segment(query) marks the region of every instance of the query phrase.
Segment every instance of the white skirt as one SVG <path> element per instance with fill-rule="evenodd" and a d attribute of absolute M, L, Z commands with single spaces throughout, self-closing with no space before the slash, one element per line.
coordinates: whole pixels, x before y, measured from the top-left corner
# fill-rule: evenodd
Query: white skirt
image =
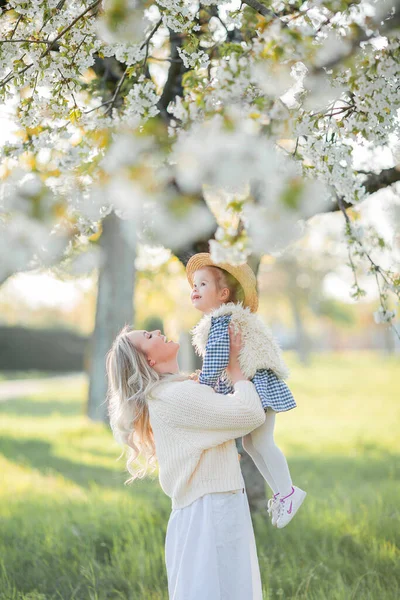
<path fill-rule="evenodd" d="M 185 508 L 173 510 L 168 523 L 165 549 L 169 596 L 170 600 L 262 600 L 262 588 L 254 534 L 247 497 L 243 490 L 230 492 L 206 494 Z"/>

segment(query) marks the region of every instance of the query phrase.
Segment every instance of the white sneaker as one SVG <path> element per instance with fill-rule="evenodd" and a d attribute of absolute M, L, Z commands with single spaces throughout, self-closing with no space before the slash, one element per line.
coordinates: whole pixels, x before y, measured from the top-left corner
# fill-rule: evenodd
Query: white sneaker
<path fill-rule="evenodd" d="M 286 526 L 293 518 L 303 502 L 306 496 L 306 492 L 295 486 L 292 486 L 292 492 L 288 495 L 279 500 L 279 513 L 276 526 L 278 528 L 282 528 Z"/>
<path fill-rule="evenodd" d="M 277 526 L 276 525 L 279 515 L 279 501 L 278 497 L 279 495 L 279 491 L 278 493 L 268 500 L 268 507 L 267 509 L 268 513 L 271 517 L 271 522 L 273 526 Z"/>

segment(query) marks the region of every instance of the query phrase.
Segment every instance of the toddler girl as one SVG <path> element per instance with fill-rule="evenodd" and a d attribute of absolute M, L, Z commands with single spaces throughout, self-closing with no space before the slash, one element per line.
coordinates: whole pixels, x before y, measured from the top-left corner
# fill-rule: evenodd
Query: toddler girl
<path fill-rule="evenodd" d="M 227 394 L 232 392 L 232 385 L 226 373 L 230 350 L 228 326 L 230 322 L 242 332 L 243 347 L 240 356 L 240 365 L 245 376 L 251 379 L 255 386 L 266 414 L 265 423 L 243 438 L 243 446 L 272 490 L 273 496 L 268 503 L 268 511 L 271 516 L 273 525 L 282 528 L 290 522 L 303 502 L 306 492 L 293 485 L 285 456 L 274 442 L 275 413 L 289 410 L 296 407 L 294 399 L 284 380 L 288 375 L 288 370 L 283 360 L 280 349 L 270 331 L 255 313 L 258 307 L 255 275 L 248 265 L 234 266 L 227 264 L 215 265 L 207 252 L 191 256 L 186 268 L 188 280 L 192 288 L 191 298 L 193 306 L 205 314 L 193 331 L 193 344 L 198 354 L 203 357 L 203 366 L 199 376 L 199 383 L 211 386 L 219 393 Z"/>

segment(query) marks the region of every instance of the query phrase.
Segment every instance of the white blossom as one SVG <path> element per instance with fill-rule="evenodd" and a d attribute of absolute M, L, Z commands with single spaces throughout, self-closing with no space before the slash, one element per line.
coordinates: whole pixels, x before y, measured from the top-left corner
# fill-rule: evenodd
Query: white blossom
<path fill-rule="evenodd" d="M 379 309 L 373 313 L 375 323 L 379 324 L 390 323 L 396 316 L 397 312 L 394 310 L 387 310 L 382 307 L 379 307 Z"/>
<path fill-rule="evenodd" d="M 216 263 L 228 263 L 234 265 L 240 265 L 246 262 L 251 252 L 252 248 L 249 246 L 242 246 L 237 244 L 231 245 L 225 245 L 216 240 L 210 240 L 210 249 L 211 259 Z"/>
<path fill-rule="evenodd" d="M 176 212 L 168 206 L 167 200 L 164 198 L 155 203 L 146 206 L 144 234 L 144 242 L 150 245 L 155 245 L 160 244 L 176 253 L 189 245 L 193 237 L 199 238 L 210 236 L 215 226 L 215 222 L 209 210 L 204 206 L 198 204 L 190 205 L 181 211 Z"/>
<path fill-rule="evenodd" d="M 258 19 L 250 7 L 234 1 L 159 0 L 144 7 L 135 1 L 104 0 L 101 12 L 87 11 L 90 2 L 74 0 L 59 5 L 58 0 L 8 1 L 13 10 L 0 13 L 3 42 L 0 46 L 0 98 L 13 114 L 18 136 L 2 148 L 1 185 L 3 272 L 10 272 L 65 256 L 70 234 L 79 247 L 79 238 L 97 231 L 103 218 L 113 210 L 122 218 L 133 245 L 147 234 L 153 242 L 179 249 L 200 236 L 216 234 L 209 247 L 215 259 L 241 263 L 250 252 L 281 251 L 302 233 L 305 219 L 329 208 L 339 197 L 357 209 L 366 196 L 366 176 L 357 172 L 357 148 L 374 146 L 393 148 L 391 167 L 395 166 L 399 126 L 399 32 L 392 28 L 391 3 L 310 0 L 303 4 L 274 0 L 269 6 L 280 14 L 290 7 L 290 17 Z M 208 185 L 226 197 L 225 216 L 216 223 L 202 198 Z M 349 210 L 351 241 L 359 250 L 374 243 L 361 212 L 355 226 Z M 388 280 L 387 290 L 395 294 L 398 286 Z M 214 7 L 209 16 L 203 7 Z"/>
<path fill-rule="evenodd" d="M 189 53 L 185 50 L 179 47 L 178 48 L 178 52 L 183 62 L 184 66 L 188 68 L 192 67 L 205 68 L 210 64 L 210 61 L 207 53 L 203 50 L 199 50 L 193 53 Z"/>
<path fill-rule="evenodd" d="M 125 99 L 125 110 L 124 117 L 128 122 L 131 116 L 136 120 L 138 116 L 143 124 L 148 119 L 156 116 L 159 112 L 157 105 L 159 98 L 156 92 L 155 85 L 149 81 L 145 81 L 134 84 Z"/>

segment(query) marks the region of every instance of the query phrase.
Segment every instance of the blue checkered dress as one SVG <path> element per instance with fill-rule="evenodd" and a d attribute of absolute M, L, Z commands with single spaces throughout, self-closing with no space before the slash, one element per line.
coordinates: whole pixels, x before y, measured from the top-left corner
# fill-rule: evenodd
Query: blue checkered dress
<path fill-rule="evenodd" d="M 224 315 L 217 317 L 211 317 L 211 325 L 201 372 L 199 376 L 199 383 L 211 386 L 219 393 L 228 394 L 233 392 L 233 388 L 226 374 L 226 368 L 229 362 L 230 344 L 228 327 L 232 315 Z M 259 369 L 255 374 L 252 381 L 260 397 L 264 410 L 270 408 L 277 412 L 287 411 L 296 407 L 296 403 L 290 390 L 285 382 L 281 379 L 270 369 Z"/>

